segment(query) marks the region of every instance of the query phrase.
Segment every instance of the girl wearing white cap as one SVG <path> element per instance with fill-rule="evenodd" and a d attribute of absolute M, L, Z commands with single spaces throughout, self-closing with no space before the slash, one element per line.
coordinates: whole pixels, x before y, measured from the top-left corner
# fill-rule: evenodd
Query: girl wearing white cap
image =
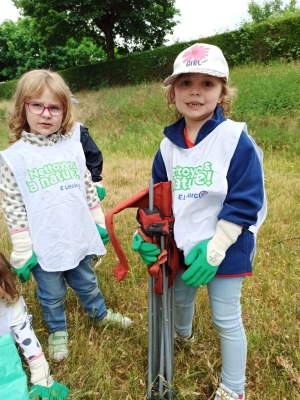
<path fill-rule="evenodd" d="M 200 286 L 207 286 L 214 326 L 219 334 L 222 359 L 221 381 L 215 395 L 215 400 L 225 399 L 230 400 L 245 399 L 244 387 L 247 350 L 247 342 L 242 320 L 240 299 L 243 282 L 246 276 L 252 275 L 252 262 L 254 257 L 256 232 L 264 219 L 266 210 L 264 191 L 262 163 L 262 152 L 248 135 L 246 124 L 235 122 L 224 117 L 231 111 L 232 102 L 236 91 L 228 86 L 229 69 L 225 58 L 220 48 L 209 44 L 199 43 L 188 48 L 178 55 L 175 61 L 173 74 L 165 80 L 164 84 L 169 87 L 166 93 L 168 105 L 175 105 L 177 121 L 164 129 L 165 136 L 154 159 L 152 172 L 154 183 L 171 180 L 173 184 L 173 212 L 175 217 L 174 236 L 179 251 L 181 269 L 175 280 L 175 336 L 184 341 L 193 341 L 192 323 L 194 312 L 194 300 Z"/>

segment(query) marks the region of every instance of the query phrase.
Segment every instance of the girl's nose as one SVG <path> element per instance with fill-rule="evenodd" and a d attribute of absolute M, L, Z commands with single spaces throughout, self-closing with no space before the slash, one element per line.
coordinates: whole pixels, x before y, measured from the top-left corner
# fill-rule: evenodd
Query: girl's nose
<path fill-rule="evenodd" d="M 196 95 L 194 96 L 199 95 L 201 94 L 200 88 L 197 86 L 198 87 L 194 86 L 192 87 L 191 88 L 191 92 L 190 90 L 191 95 Z"/>

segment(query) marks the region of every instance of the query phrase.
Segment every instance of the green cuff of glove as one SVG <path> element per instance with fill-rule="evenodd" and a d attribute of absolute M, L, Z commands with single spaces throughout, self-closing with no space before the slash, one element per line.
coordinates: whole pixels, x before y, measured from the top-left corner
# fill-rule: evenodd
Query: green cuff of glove
<path fill-rule="evenodd" d="M 32 400 L 38 400 L 42 399 L 53 400 L 63 400 L 67 398 L 68 396 L 69 390 L 67 387 L 60 383 L 56 381 L 54 381 L 53 385 L 49 387 L 42 386 L 38 385 L 32 385 L 29 392 L 29 399 Z"/>
<path fill-rule="evenodd" d="M 182 278 L 186 285 L 194 287 L 197 287 L 201 285 L 207 285 L 215 275 L 217 271 L 219 266 L 213 266 L 207 262 L 207 245 L 210 240 L 206 240 L 201 242 L 192 248 L 192 249 L 188 254 L 184 261 L 186 265 L 190 265 L 188 269 L 183 273 Z"/>
<path fill-rule="evenodd" d="M 102 228 L 100 225 L 96 224 L 97 229 L 100 236 L 104 245 L 110 240 L 110 238 L 106 229 Z"/>
<path fill-rule="evenodd" d="M 139 233 L 138 233 L 133 236 L 132 241 L 132 250 L 137 251 L 140 255 L 143 261 L 146 265 L 149 265 L 155 262 L 157 262 L 158 257 L 157 257 L 161 252 L 161 251 L 157 246 L 156 244 L 152 243 L 146 242 Z"/>
<path fill-rule="evenodd" d="M 106 196 L 106 189 L 103 187 L 101 187 L 97 185 L 96 184 L 96 188 L 98 196 L 101 202 Z"/>
<path fill-rule="evenodd" d="M 31 257 L 26 263 L 23 267 L 19 268 L 13 268 L 16 273 L 18 276 L 21 282 L 21 283 L 25 283 L 26 281 L 30 280 L 30 273 L 31 269 L 35 267 L 38 263 L 37 258 L 34 252 L 33 252 Z"/>

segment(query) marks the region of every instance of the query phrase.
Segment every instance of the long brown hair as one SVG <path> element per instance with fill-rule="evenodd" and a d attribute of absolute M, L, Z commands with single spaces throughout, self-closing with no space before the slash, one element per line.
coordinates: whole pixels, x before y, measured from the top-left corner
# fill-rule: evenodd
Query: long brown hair
<path fill-rule="evenodd" d="M 69 90 L 63 78 L 57 73 L 47 70 L 40 69 L 42 70 L 32 70 L 22 75 L 17 84 L 14 96 L 14 107 L 10 113 L 9 122 L 9 126 L 12 132 L 10 139 L 10 143 L 13 143 L 20 139 L 23 130 L 29 131 L 29 127 L 26 116 L 25 103 L 28 98 L 33 97 L 40 96 L 45 89 L 49 89 L 57 96 L 59 100 L 65 107 L 63 115 L 61 130 L 61 134 L 68 137 L 75 122 L 75 117 L 72 109 Z"/>
<path fill-rule="evenodd" d="M 9 305 L 17 301 L 19 297 L 19 293 L 17 289 L 16 282 L 16 276 L 13 271 L 9 263 L 1 252 L 0 253 L 0 285 L 5 292 L 9 296 L 11 300 L 5 302 Z"/>

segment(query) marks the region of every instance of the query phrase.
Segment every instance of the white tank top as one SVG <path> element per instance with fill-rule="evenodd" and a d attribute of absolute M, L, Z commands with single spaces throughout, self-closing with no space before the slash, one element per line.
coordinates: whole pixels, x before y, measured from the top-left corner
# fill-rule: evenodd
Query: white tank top
<path fill-rule="evenodd" d="M 0 153 L 13 172 L 24 202 L 27 214 L 30 234 L 33 244 L 33 249 L 40 265 L 45 271 L 64 271 L 77 267 L 80 261 L 87 255 L 93 254 L 104 255 L 106 251 L 87 205 L 84 179 L 86 167 L 84 154 L 80 143 L 63 137 L 62 142 L 56 145 L 39 147 L 19 141 L 6 150 Z"/>

